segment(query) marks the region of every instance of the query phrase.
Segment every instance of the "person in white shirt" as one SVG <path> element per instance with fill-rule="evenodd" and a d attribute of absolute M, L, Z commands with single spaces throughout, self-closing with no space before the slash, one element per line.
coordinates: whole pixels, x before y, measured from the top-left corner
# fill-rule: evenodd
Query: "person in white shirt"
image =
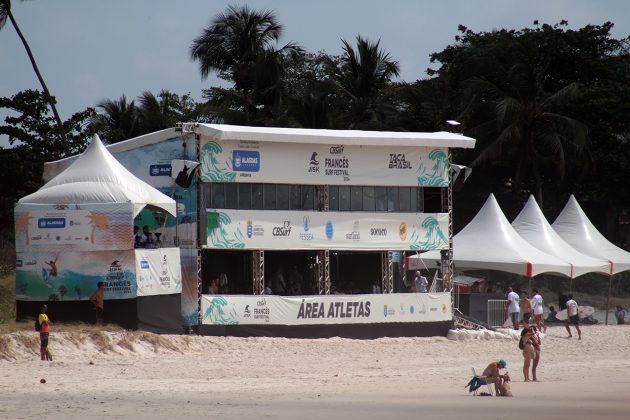
<path fill-rule="evenodd" d="M 425 277 L 421 275 L 420 271 L 416 271 L 416 272 L 414 280 L 415 288 L 417 293 L 427 293 L 428 281 Z"/>
<path fill-rule="evenodd" d="M 577 302 L 573 298 L 573 294 L 568 294 L 569 299 L 566 303 L 567 309 L 567 319 L 565 325 L 566 329 L 569 334 L 569 338 L 573 337 L 572 336 L 570 328 L 570 324 L 573 324 L 576 328 L 578 335 L 578 340 L 581 340 L 581 331 L 579 327 L 579 319 L 578 306 Z"/>
<path fill-rule="evenodd" d="M 536 324 L 539 331 L 541 330 L 546 333 L 546 327 L 543 322 L 544 302 L 542 297 L 537 289 L 533 289 L 534 295 L 532 299 L 532 303 L 534 316 L 534 320 Z"/>
<path fill-rule="evenodd" d="M 508 292 L 506 306 L 509 315 L 511 319 L 515 330 L 519 330 L 519 325 L 520 307 L 519 303 L 520 299 L 518 294 L 513 291 L 512 287 L 508 287 L 507 292 Z"/>

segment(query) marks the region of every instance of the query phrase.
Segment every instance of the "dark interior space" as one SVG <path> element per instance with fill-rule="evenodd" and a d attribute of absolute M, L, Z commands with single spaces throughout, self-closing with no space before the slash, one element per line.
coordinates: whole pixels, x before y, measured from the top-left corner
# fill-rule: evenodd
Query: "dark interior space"
<path fill-rule="evenodd" d="M 274 293 L 288 296 L 311 295 L 318 294 L 316 261 L 317 262 L 318 251 L 265 251 L 265 282 L 271 286 Z M 284 288 L 281 284 L 281 278 L 284 282 Z"/>
<path fill-rule="evenodd" d="M 227 285 L 219 285 L 219 290 L 215 293 L 226 294 L 253 294 L 253 285 L 251 271 L 252 251 L 209 250 L 202 250 L 202 294 L 210 294 L 209 287 L 213 279 L 219 279 L 219 283 L 222 277 L 227 279 Z"/>

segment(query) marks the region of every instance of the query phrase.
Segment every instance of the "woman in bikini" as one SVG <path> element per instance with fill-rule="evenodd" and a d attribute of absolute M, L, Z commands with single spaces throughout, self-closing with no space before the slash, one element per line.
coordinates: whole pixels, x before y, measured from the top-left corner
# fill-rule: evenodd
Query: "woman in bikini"
<path fill-rule="evenodd" d="M 534 357 L 532 361 L 532 380 L 536 382 L 538 381 L 537 376 L 537 368 L 539 364 L 541 355 L 541 341 L 540 336 L 536 328 L 537 327 L 532 327 L 533 334 L 530 340 L 534 349 Z"/>
<path fill-rule="evenodd" d="M 529 373 L 530 366 L 536 355 L 534 346 L 532 338 L 534 334 L 535 334 L 531 328 L 524 328 L 521 334 L 522 348 L 522 352 L 524 359 L 523 371 L 524 377 L 524 381 L 527 382 L 531 381 Z"/>

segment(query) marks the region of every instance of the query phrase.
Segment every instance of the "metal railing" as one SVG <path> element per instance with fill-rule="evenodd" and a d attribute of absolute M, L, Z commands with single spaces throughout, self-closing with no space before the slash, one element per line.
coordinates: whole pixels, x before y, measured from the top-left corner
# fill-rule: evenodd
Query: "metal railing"
<path fill-rule="evenodd" d="M 503 326 L 506 320 L 508 315 L 506 310 L 506 306 L 507 300 L 487 300 L 487 324 L 493 327 L 497 327 Z"/>

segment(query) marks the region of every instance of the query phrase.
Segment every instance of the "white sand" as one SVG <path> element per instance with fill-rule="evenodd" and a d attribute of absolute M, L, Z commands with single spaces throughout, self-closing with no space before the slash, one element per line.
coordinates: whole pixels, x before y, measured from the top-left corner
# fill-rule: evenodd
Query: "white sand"
<path fill-rule="evenodd" d="M 522 359 L 516 340 L 480 340 L 452 341 L 445 338 L 393 338 L 363 341 L 343 339 L 300 340 L 279 338 L 222 338 L 187 336 L 156 336 L 138 333 L 106 333 L 112 349 L 102 354 L 94 343 L 109 344 L 93 334 L 52 333 L 51 345 L 55 361 L 45 362 L 38 361 L 38 333 L 26 332 L 0 336 L 0 388 L 0 418 L 147 418 L 296 419 L 573 419 L 625 419 L 630 417 L 630 326 L 583 326 L 583 340 L 567 339 L 564 327 L 551 327 L 544 341 L 539 383 L 523 383 Z M 465 388 L 473 365 L 479 372 L 492 360 L 501 357 L 508 361 L 514 398 L 472 397 Z M 156 353 L 151 342 L 157 337 L 159 342 Z M 124 345 L 131 342 L 133 350 Z"/>

